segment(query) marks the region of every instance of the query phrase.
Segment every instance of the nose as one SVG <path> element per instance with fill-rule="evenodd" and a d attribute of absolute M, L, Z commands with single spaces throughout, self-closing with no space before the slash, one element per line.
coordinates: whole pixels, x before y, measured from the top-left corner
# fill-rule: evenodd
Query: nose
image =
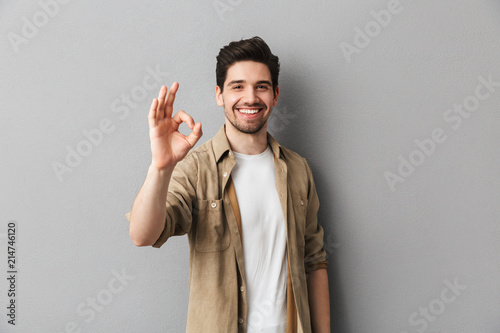
<path fill-rule="evenodd" d="M 243 101 L 245 104 L 252 105 L 259 104 L 260 102 L 255 90 L 252 88 L 247 89 L 247 90 L 243 99 Z"/>

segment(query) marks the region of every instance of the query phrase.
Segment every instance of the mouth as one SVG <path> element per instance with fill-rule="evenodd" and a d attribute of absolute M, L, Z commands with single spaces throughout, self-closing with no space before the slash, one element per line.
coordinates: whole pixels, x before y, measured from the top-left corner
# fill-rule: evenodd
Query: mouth
<path fill-rule="evenodd" d="M 236 111 L 245 116 L 254 116 L 261 112 L 263 109 L 264 108 L 259 108 L 253 107 L 251 108 L 235 108 Z"/>

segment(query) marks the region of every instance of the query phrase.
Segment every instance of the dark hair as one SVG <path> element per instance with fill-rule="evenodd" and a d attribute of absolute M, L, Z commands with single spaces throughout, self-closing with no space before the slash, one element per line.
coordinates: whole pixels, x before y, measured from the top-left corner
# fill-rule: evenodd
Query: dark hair
<path fill-rule="evenodd" d="M 279 62 L 279 58 L 272 53 L 269 47 L 264 40 L 257 36 L 253 37 L 253 38 L 232 42 L 220 49 L 220 51 L 217 57 L 216 74 L 216 81 L 222 92 L 229 67 L 236 62 L 249 60 L 265 64 L 269 69 L 274 91 L 278 85 L 278 79 L 280 66 Z"/>

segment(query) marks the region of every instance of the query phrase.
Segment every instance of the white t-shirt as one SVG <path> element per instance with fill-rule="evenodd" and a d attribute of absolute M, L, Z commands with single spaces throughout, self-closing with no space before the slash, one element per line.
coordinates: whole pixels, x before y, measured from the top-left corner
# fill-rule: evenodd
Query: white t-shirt
<path fill-rule="evenodd" d="M 275 183 L 275 168 L 273 154 L 269 145 L 263 153 L 256 155 L 248 155 L 234 152 L 236 164 L 232 171 L 231 175 L 234 185 L 241 216 L 243 251 L 247 299 L 247 333 L 286 332 L 286 296 L 287 274 L 286 225 Z"/>

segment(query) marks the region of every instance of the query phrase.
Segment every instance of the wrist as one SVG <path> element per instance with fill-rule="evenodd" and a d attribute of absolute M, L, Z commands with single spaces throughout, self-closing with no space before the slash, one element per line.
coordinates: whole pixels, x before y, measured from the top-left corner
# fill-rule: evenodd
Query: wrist
<path fill-rule="evenodd" d="M 148 172 L 151 172 L 160 175 L 164 175 L 171 174 L 176 165 L 176 163 L 170 164 L 166 166 L 162 167 L 159 167 L 153 162 L 152 161 L 148 168 Z"/>

